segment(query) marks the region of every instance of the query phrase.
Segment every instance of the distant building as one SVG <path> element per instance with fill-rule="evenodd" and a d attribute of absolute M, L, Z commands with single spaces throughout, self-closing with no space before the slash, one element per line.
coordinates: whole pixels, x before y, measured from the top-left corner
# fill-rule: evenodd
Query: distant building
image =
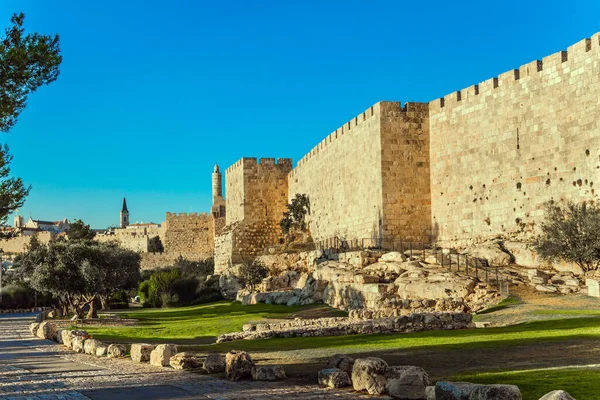
<path fill-rule="evenodd" d="M 123 200 L 122 209 L 120 213 L 120 228 L 126 228 L 129 224 L 129 212 L 127 208 L 126 199 L 124 196 Z"/>
<path fill-rule="evenodd" d="M 25 224 L 23 216 L 14 216 L 14 227 L 20 229 L 24 235 L 30 235 L 36 232 L 49 232 L 54 234 L 65 233 L 69 229 L 70 225 L 70 221 L 66 218 L 60 221 L 53 221 L 35 220 L 30 217 Z"/>

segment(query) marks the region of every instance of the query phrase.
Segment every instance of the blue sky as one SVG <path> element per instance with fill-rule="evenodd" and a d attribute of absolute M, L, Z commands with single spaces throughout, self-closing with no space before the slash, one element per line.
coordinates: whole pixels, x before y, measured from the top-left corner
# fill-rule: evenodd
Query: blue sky
<path fill-rule="evenodd" d="M 241 157 L 293 157 L 294 163 L 331 131 L 379 100 L 426 102 L 560 50 L 600 30 L 598 2 L 570 1 L 489 2 L 315 1 L 264 1 L 104 0 L 100 1 L 0 0 L 0 27 L 8 27 L 12 12 L 26 12 L 26 30 L 60 35 L 63 60 L 59 80 L 32 95 L 15 128 L 1 139 L 8 143 L 14 156 L 13 173 L 34 187 L 20 215 L 43 219 L 81 218 L 96 228 L 117 224 L 123 195 L 127 197 L 132 222 L 163 222 L 165 212 L 209 212 L 212 167 L 217 161 L 223 170 Z"/>

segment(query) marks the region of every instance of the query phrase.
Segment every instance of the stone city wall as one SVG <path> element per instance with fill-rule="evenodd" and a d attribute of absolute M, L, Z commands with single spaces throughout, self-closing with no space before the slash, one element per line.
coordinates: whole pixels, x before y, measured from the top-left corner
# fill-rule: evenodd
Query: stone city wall
<path fill-rule="evenodd" d="M 600 181 L 600 102 L 600 34 L 596 34 L 590 39 L 584 39 L 565 50 L 535 61 L 429 103 L 431 142 L 430 147 L 431 171 L 432 212 L 434 232 L 438 240 L 467 244 L 507 232 L 527 238 L 539 225 L 544 213 L 544 201 L 565 199 L 576 201 L 596 199 L 595 187 Z"/>
<path fill-rule="evenodd" d="M 176 257 L 181 254 L 199 254 L 212 253 L 214 245 L 214 228 L 212 215 L 192 213 L 188 214 L 182 213 L 166 213 L 165 230 L 165 239 L 163 243 L 166 252 L 172 254 Z"/>
<path fill-rule="evenodd" d="M 428 109 L 426 104 L 407 103 L 403 109 L 399 102 L 379 102 L 333 132 L 301 159 L 295 169 L 289 175 L 290 199 L 297 193 L 308 194 L 311 204 L 311 214 L 307 217 L 313 239 L 317 241 L 335 237 L 351 239 L 390 237 L 419 240 L 430 233 L 429 150 L 428 123 Z"/>
<path fill-rule="evenodd" d="M 30 243 L 32 236 L 20 236 L 7 239 L 0 240 L 0 249 L 5 253 L 16 254 L 20 254 L 25 252 Z M 37 232 L 35 235 L 40 243 L 47 244 L 55 239 L 55 235 L 50 232 L 41 231 L 43 232 Z"/>
<path fill-rule="evenodd" d="M 141 259 L 140 268 L 143 270 L 148 270 L 173 266 L 178 257 L 181 256 L 186 259 L 192 261 L 198 261 L 207 259 L 212 257 L 214 255 L 211 253 L 198 254 L 196 253 L 183 253 L 179 254 L 167 253 L 141 253 Z"/>

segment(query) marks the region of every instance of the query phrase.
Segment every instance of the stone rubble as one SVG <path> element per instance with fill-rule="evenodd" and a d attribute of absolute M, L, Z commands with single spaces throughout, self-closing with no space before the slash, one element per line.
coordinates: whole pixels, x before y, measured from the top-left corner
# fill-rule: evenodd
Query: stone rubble
<path fill-rule="evenodd" d="M 318 376 L 318 381 L 319 385 L 328 387 L 333 388 L 340 388 L 350 386 L 352 385 L 349 374 L 345 371 L 343 371 L 337 368 L 330 368 L 319 371 Z"/>
<path fill-rule="evenodd" d="M 286 378 L 284 369 L 282 365 L 270 365 L 266 366 L 259 366 L 252 369 L 252 379 L 260 381 L 269 381 L 282 380 Z"/>
<path fill-rule="evenodd" d="M 120 358 L 125 357 L 126 353 L 126 349 L 124 345 L 120 344 L 110 344 L 107 348 L 106 354 L 107 353 L 107 358 Z"/>
<path fill-rule="evenodd" d="M 141 343 L 135 343 L 131 345 L 130 352 L 130 356 L 133 361 L 138 363 L 145 362 L 149 362 L 151 353 L 155 348 L 156 346 L 151 344 Z"/>
<path fill-rule="evenodd" d="M 169 364 L 173 369 L 180 370 L 187 370 L 199 368 L 203 366 L 204 361 L 204 357 L 200 357 L 192 353 L 188 352 L 182 352 L 176 354 L 169 359 Z"/>
<path fill-rule="evenodd" d="M 221 354 L 213 353 L 208 355 L 204 361 L 203 365 L 203 369 L 209 374 L 220 373 L 225 372 L 226 368 L 226 364 L 225 359 Z"/>
<path fill-rule="evenodd" d="M 177 353 L 177 349 L 176 345 L 172 344 L 160 344 L 155 347 L 151 352 L 150 357 L 150 364 L 154 366 L 165 367 L 170 365 L 170 359 Z"/>
<path fill-rule="evenodd" d="M 255 363 L 247 352 L 233 350 L 227 353 L 225 358 L 226 364 L 226 375 L 228 380 L 237 381 L 243 379 L 252 377 L 252 372 L 255 367 Z"/>

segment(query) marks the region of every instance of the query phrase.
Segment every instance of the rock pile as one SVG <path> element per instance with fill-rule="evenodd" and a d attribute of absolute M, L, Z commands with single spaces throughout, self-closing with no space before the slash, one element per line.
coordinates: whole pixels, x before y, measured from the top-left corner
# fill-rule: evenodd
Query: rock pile
<path fill-rule="evenodd" d="M 262 339 L 278 337 L 296 337 L 337 336 L 357 334 L 366 334 L 400 332 L 413 332 L 427 330 L 450 330 L 472 328 L 472 316 L 468 313 L 430 313 L 418 314 L 413 314 L 389 318 L 362 320 L 344 317 L 310 319 L 304 320 L 298 319 L 288 322 L 260 324 L 246 326 L 244 331 L 219 335 L 217 343 L 246 339 Z"/>

